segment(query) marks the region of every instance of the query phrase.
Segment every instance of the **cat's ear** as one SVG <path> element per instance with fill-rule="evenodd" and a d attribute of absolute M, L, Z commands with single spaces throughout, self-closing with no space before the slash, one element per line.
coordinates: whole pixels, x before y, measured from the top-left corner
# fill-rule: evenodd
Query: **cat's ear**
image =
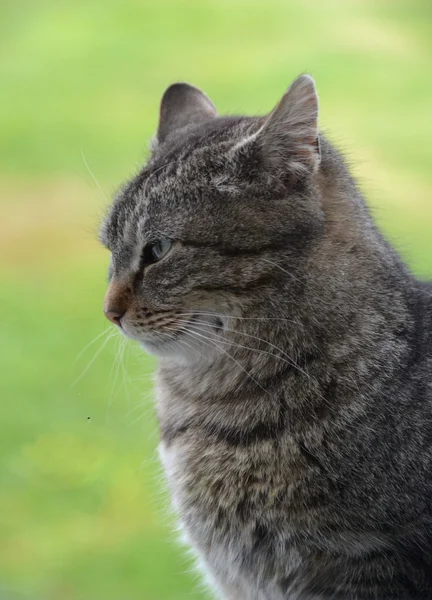
<path fill-rule="evenodd" d="M 301 176 L 314 171 L 318 166 L 320 159 L 320 151 L 318 129 L 318 98 L 314 81 L 309 75 L 301 75 L 291 85 L 278 104 L 269 116 L 259 135 L 261 144 L 262 158 L 270 170 L 280 173 L 292 174 L 296 176 Z"/>
<path fill-rule="evenodd" d="M 175 83 L 166 89 L 161 102 L 159 124 L 157 134 L 157 141 L 162 142 L 173 132 L 181 128 L 191 124 L 197 124 L 201 122 L 215 118 L 218 114 L 215 107 L 208 97 L 199 89 L 187 83 Z"/>

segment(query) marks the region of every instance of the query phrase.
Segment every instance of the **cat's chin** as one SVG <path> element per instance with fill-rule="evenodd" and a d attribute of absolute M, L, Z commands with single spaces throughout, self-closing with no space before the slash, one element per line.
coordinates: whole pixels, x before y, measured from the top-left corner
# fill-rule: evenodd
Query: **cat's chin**
<path fill-rule="evenodd" d="M 207 351 L 193 351 L 188 347 L 184 346 L 180 343 L 175 343 L 165 342 L 157 343 L 146 341 L 141 341 L 140 344 L 143 350 L 147 353 L 155 356 L 162 361 L 166 361 L 172 364 L 176 364 L 182 366 L 188 366 L 206 363 L 207 364 L 211 363 L 213 359 Z"/>
<path fill-rule="evenodd" d="M 160 341 L 144 340 L 140 340 L 140 346 L 146 353 L 154 355 L 160 358 L 168 358 L 172 359 L 178 357 L 180 358 L 182 355 L 181 349 L 178 343 L 171 341 Z"/>
<path fill-rule="evenodd" d="M 139 342 L 142 348 L 145 352 L 156 356 L 160 359 L 164 360 L 184 366 L 202 364 L 211 364 L 219 353 L 219 348 L 199 338 L 192 342 L 187 333 L 183 333 L 176 337 L 176 339 L 166 340 L 140 339 Z"/>

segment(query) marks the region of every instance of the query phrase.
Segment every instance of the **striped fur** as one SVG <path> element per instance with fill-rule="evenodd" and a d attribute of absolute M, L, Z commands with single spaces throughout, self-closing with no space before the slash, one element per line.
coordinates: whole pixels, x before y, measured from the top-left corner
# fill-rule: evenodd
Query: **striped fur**
<path fill-rule="evenodd" d="M 179 519 L 212 588 L 225 600 L 424 600 L 432 598 L 432 286 L 417 282 L 376 228 L 342 157 L 318 131 L 316 91 L 310 77 L 297 79 L 270 117 L 218 117 L 209 99 L 184 84 L 164 96 L 158 135 L 148 164 L 118 193 L 100 235 L 112 254 L 112 291 L 124 300 L 123 332 L 160 357 L 157 379 L 157 406 L 161 436 L 160 452 Z M 175 242 L 162 261 L 143 268 L 140 257 L 147 242 L 165 237 Z"/>

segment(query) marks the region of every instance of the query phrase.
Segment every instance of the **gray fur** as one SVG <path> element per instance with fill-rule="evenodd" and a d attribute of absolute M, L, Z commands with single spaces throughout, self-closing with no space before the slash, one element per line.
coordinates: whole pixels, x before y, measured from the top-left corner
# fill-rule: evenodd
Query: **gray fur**
<path fill-rule="evenodd" d="M 213 587 L 224 600 L 416 600 L 432 598 L 432 286 L 417 281 L 377 230 L 342 157 L 317 130 L 317 96 L 311 79 L 304 75 L 294 83 L 270 117 L 218 117 L 210 111 L 195 118 L 203 97 L 184 86 L 161 118 L 158 139 L 148 164 L 116 197 L 100 237 L 113 254 L 109 302 L 122 306 L 124 333 L 161 358 L 157 378 L 157 405 L 161 435 L 161 455 L 182 527 Z M 143 247 L 149 242 L 162 238 L 174 241 L 171 251 L 158 263 L 142 266 Z"/>

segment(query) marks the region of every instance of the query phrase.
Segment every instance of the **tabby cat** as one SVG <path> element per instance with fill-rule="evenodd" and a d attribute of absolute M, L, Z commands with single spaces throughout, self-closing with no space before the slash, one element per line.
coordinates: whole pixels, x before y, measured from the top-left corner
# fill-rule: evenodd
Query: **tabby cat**
<path fill-rule="evenodd" d="M 169 86 L 162 99 L 158 129 L 148 164 L 118 193 L 102 228 L 101 239 L 111 253 L 110 281 L 104 313 L 122 332 L 159 357 L 157 404 L 161 438 L 160 453 L 182 528 L 217 596 L 226 600 L 424 600 L 432 598 L 432 286 L 416 280 L 377 229 L 342 156 L 318 130 L 318 99 L 312 78 L 304 74 L 294 81 L 273 111 L 265 117 L 219 116 L 212 102 L 198 88 L 182 83 Z"/>

